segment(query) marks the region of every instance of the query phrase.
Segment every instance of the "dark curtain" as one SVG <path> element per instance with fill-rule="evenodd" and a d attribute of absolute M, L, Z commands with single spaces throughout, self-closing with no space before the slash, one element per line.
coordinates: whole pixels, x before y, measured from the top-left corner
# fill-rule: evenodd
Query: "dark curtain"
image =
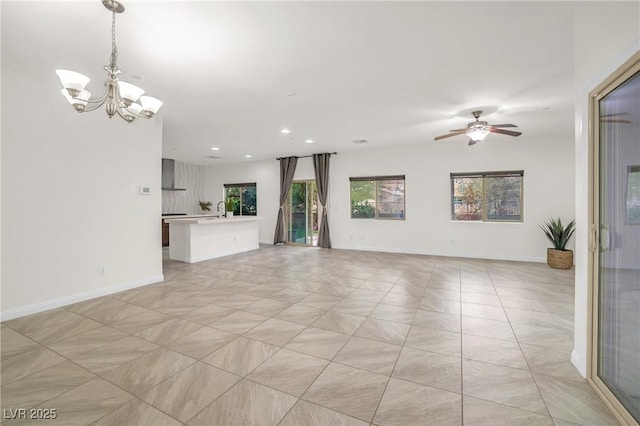
<path fill-rule="evenodd" d="M 319 225 L 318 246 L 324 248 L 331 248 L 331 243 L 328 220 L 327 202 L 329 178 L 330 154 L 326 153 L 321 154 L 314 154 L 313 159 L 318 198 L 322 208 L 322 214 Z"/>
<path fill-rule="evenodd" d="M 274 237 L 274 244 L 285 243 L 285 238 L 284 215 L 283 208 L 287 199 L 288 193 L 292 183 L 297 163 L 297 157 L 280 158 L 280 203 Z"/>

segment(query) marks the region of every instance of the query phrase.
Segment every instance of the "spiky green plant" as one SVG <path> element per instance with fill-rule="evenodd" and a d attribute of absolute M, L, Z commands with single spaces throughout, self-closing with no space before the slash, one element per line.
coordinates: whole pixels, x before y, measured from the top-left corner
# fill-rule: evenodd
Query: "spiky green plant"
<path fill-rule="evenodd" d="M 543 225 L 539 225 L 553 245 L 556 250 L 565 251 L 565 247 L 571 237 L 575 231 L 575 220 L 573 220 L 563 227 L 560 217 L 557 221 L 551 218 Z"/>

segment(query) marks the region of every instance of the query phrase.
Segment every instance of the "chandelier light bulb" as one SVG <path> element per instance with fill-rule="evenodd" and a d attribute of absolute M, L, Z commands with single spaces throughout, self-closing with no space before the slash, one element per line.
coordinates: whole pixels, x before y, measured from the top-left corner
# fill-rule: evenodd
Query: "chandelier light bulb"
<path fill-rule="evenodd" d="M 84 89 L 90 80 L 88 77 L 74 71 L 60 69 L 56 71 L 63 87 L 62 94 L 77 112 L 86 112 L 95 110 L 104 105 L 107 115 L 111 118 L 116 114 L 129 123 L 133 122 L 136 117 L 151 118 L 157 113 L 163 104 L 161 100 L 148 96 L 142 96 L 146 91 L 130 83 L 119 81 L 118 76 L 123 73 L 118 67 L 117 62 L 118 54 L 115 36 L 115 21 L 116 13 L 122 13 L 125 9 L 122 3 L 114 0 L 102 0 L 103 6 L 112 12 L 112 25 L 111 29 L 112 47 L 109 64 L 104 67 L 107 74 L 107 79 L 105 83 L 106 92 L 101 96 L 92 100 L 90 92 Z"/>
<path fill-rule="evenodd" d="M 62 94 L 67 100 L 78 112 L 82 112 L 85 108 L 91 95 L 89 91 L 85 90 L 81 91 L 76 97 L 73 97 L 69 94 L 68 89 L 61 89 Z"/>
<path fill-rule="evenodd" d="M 89 83 L 90 79 L 82 74 L 73 71 L 58 69 L 56 72 L 65 90 L 72 96 L 76 96 L 85 89 L 86 85 Z"/>
<path fill-rule="evenodd" d="M 136 103 L 132 103 L 129 107 L 126 108 L 127 111 L 135 115 L 140 115 L 142 111 L 142 107 L 140 104 Z"/>
<path fill-rule="evenodd" d="M 128 106 L 132 103 L 137 101 L 144 92 L 144 90 L 132 84 L 122 81 L 118 81 L 118 85 L 120 97 L 126 105 L 124 106 Z"/>
<path fill-rule="evenodd" d="M 143 114 L 147 115 L 150 117 L 154 115 L 162 107 L 163 103 L 162 101 L 156 98 L 148 96 L 141 96 L 139 100 L 142 105 L 142 110 Z"/>

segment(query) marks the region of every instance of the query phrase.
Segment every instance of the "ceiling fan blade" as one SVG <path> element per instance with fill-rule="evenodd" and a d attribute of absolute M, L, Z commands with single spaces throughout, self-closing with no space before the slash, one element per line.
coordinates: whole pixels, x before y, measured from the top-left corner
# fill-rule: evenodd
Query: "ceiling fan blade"
<path fill-rule="evenodd" d="M 462 129 L 457 129 L 449 130 L 449 132 L 458 132 L 464 130 L 466 131 L 468 129 L 466 128 Z"/>
<path fill-rule="evenodd" d="M 507 135 L 512 136 L 519 136 L 523 133 L 519 132 L 511 131 L 508 130 L 498 129 L 492 127 L 488 130 L 490 130 L 490 132 L 495 133 Z"/>
<path fill-rule="evenodd" d="M 605 119 L 607 118 L 603 119 L 601 118 L 600 122 L 603 123 L 609 123 L 626 124 L 630 124 L 631 122 L 631 121 L 624 119 L 611 119 L 613 118 Z"/>
<path fill-rule="evenodd" d="M 466 129 L 461 129 L 461 130 L 451 133 L 445 135 L 441 135 L 434 138 L 434 140 L 440 140 L 446 138 L 463 134 L 468 130 Z"/>
<path fill-rule="evenodd" d="M 622 112 L 620 113 L 605 114 L 599 116 L 601 117 L 611 117 L 616 116 L 627 115 L 630 113 L 628 112 Z"/>
<path fill-rule="evenodd" d="M 471 139 L 469 139 L 468 144 L 470 146 L 474 145 L 478 143 L 478 141 L 475 141 Z"/>
<path fill-rule="evenodd" d="M 510 124 L 492 124 L 489 126 L 498 128 L 505 127 L 517 127 L 516 125 Z"/>

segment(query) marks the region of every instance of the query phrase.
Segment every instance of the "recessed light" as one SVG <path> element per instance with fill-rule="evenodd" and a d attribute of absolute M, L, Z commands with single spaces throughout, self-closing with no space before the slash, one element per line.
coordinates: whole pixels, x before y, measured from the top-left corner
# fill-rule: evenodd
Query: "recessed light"
<path fill-rule="evenodd" d="M 248 154 L 247 155 L 246 153 L 245 158 L 252 158 L 252 155 Z"/>
<path fill-rule="evenodd" d="M 305 143 L 310 144 L 314 143 L 315 142 L 311 139 L 307 139 L 306 141 L 305 139 Z"/>
<path fill-rule="evenodd" d="M 212 147 L 211 150 L 216 151 L 217 151 L 221 148 L 216 147 Z"/>
<path fill-rule="evenodd" d="M 291 131 L 287 128 L 283 128 L 279 131 L 283 134 L 289 134 L 290 132 Z"/>

